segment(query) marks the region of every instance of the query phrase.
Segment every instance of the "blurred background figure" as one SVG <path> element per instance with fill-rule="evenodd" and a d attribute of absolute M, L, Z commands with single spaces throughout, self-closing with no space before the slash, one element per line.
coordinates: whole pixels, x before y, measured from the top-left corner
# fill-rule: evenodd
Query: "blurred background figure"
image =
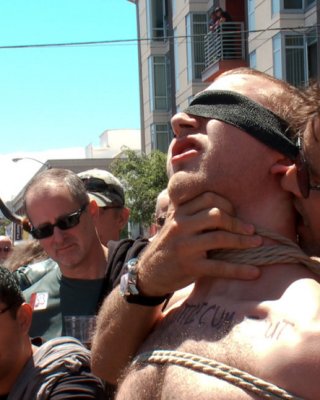
<path fill-rule="evenodd" d="M 154 219 L 154 223 L 155 231 L 152 237 L 149 238 L 150 242 L 155 237 L 162 228 L 165 222 L 166 218 L 166 216 L 169 204 L 169 197 L 167 189 L 164 189 L 158 194 L 156 202 Z"/>
<path fill-rule="evenodd" d="M 130 213 L 130 209 L 125 206 L 125 193 L 122 185 L 118 179 L 108 171 L 99 169 L 92 169 L 79 173 L 78 175 L 83 182 L 91 200 L 94 200 L 97 204 L 99 208 L 99 215 L 95 223 L 100 240 L 103 245 L 107 245 L 110 239 L 115 241 L 120 240 L 121 232 L 127 225 Z"/>
<path fill-rule="evenodd" d="M 0 236 L 0 265 L 3 265 L 5 261 L 8 257 L 12 251 L 13 246 L 11 238 L 8 236 Z"/>
<path fill-rule="evenodd" d="M 16 244 L 3 264 L 7 268 L 12 271 L 16 270 L 20 267 L 39 262 L 48 258 L 46 253 L 41 246 L 38 240 L 27 240 L 22 243 Z"/>

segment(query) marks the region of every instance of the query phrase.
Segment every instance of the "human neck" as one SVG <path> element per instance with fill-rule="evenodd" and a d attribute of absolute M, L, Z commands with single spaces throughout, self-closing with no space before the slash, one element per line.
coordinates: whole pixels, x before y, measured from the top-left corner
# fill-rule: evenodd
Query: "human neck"
<path fill-rule="evenodd" d="M 2 376 L 0 380 L 0 396 L 4 395 L 9 394 L 12 390 L 16 382 L 24 368 L 27 363 L 32 356 L 32 347 L 29 339 L 26 339 L 26 343 L 24 344 L 23 349 L 21 353 L 15 360 L 14 367 L 7 371 L 7 374 Z"/>
<path fill-rule="evenodd" d="M 60 269 L 63 276 L 67 278 L 83 280 L 89 280 L 100 279 L 105 276 L 107 260 L 108 253 L 108 249 L 106 247 L 99 243 L 95 250 L 91 249 L 90 254 L 78 264 L 71 267 L 67 265 L 59 264 Z"/>

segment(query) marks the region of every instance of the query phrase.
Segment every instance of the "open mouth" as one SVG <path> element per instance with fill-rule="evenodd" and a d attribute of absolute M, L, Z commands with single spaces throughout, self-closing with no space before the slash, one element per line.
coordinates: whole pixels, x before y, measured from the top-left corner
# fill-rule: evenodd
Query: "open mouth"
<path fill-rule="evenodd" d="M 185 138 L 181 138 L 175 141 L 174 146 L 173 144 L 171 155 L 172 153 L 172 161 L 177 161 L 183 159 L 183 160 L 192 156 L 196 155 L 200 151 L 200 147 L 198 143 L 196 141 L 189 137 Z"/>

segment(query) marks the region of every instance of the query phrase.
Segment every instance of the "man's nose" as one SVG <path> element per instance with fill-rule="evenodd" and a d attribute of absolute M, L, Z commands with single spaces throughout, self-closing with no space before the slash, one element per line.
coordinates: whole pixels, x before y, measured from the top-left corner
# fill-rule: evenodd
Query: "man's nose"
<path fill-rule="evenodd" d="M 56 226 L 54 228 L 53 234 L 53 238 L 56 243 L 60 243 L 64 241 L 65 237 L 65 235 L 64 231 L 60 229 Z"/>
<path fill-rule="evenodd" d="M 179 112 L 181 113 L 178 113 L 172 117 L 171 122 L 172 128 L 176 137 L 178 137 L 192 133 L 195 129 L 199 127 L 199 123 L 195 116 L 190 115 L 183 112 Z"/>

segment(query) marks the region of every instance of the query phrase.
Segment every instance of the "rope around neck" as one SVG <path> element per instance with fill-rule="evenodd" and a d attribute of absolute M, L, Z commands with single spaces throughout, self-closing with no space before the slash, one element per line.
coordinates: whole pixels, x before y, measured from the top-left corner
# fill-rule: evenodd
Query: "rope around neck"
<path fill-rule="evenodd" d="M 270 265 L 278 263 L 299 263 L 305 266 L 318 275 L 320 275 L 320 261 L 316 258 L 312 258 L 305 254 L 299 246 L 289 239 L 278 234 L 261 228 L 257 228 L 256 233 L 264 237 L 277 241 L 280 245 L 261 247 L 250 249 L 240 249 L 214 250 L 209 252 L 209 258 L 241 264 L 249 264 L 257 266 Z"/>
<path fill-rule="evenodd" d="M 162 350 L 156 350 L 151 352 L 146 352 L 139 355 L 134 359 L 133 364 L 149 363 L 162 365 L 168 363 L 188 368 L 198 372 L 206 373 L 208 375 L 217 377 L 235 385 L 236 386 L 258 395 L 260 399 L 274 400 L 278 399 L 285 400 L 303 400 L 303 398 L 295 396 L 285 390 L 238 369 L 210 359 L 192 354 L 178 351 Z"/>

